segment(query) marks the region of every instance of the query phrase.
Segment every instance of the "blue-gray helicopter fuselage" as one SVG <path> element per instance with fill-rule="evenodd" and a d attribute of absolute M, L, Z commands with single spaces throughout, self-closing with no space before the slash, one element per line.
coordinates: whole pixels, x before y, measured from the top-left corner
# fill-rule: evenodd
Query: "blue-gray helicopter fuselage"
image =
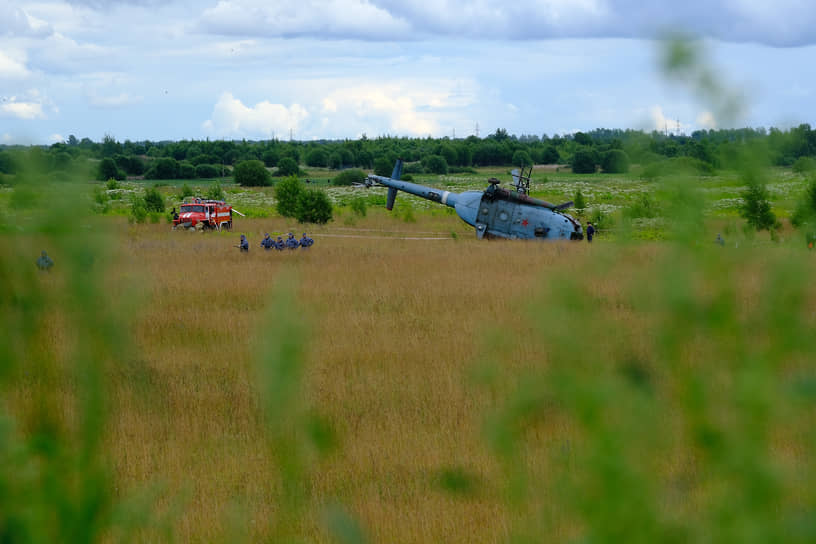
<path fill-rule="evenodd" d="M 484 191 L 469 191 L 458 193 L 438 189 L 405 181 L 399 179 L 402 171 L 402 161 L 398 160 L 391 177 L 369 175 L 368 179 L 388 187 L 387 208 L 392 209 L 398 191 L 403 191 L 453 208 L 462 220 L 474 227 L 478 238 L 539 239 L 555 239 L 578 240 L 583 239 L 583 230 L 579 222 L 569 215 L 559 211 L 563 206 L 558 206 L 524 195 L 505 190 L 497 186 L 498 180 L 492 180 L 490 186 Z"/>

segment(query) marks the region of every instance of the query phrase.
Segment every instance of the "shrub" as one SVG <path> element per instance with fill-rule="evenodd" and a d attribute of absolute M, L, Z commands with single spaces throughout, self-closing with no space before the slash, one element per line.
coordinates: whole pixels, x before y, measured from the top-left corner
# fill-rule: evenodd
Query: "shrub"
<path fill-rule="evenodd" d="M 163 198 L 159 191 L 154 187 L 147 190 L 143 199 L 146 209 L 146 211 L 163 213 L 165 209 L 165 203 Z"/>
<path fill-rule="evenodd" d="M 298 196 L 295 218 L 302 223 L 313 223 L 324 224 L 332 219 L 332 206 L 330 201 L 324 191 L 317 189 L 302 190 Z"/>
<path fill-rule="evenodd" d="M 350 204 L 351 211 L 356 215 L 360 217 L 365 217 L 367 213 L 367 207 L 366 200 L 363 198 L 359 197 L 352 200 Z"/>
<path fill-rule="evenodd" d="M 328 165 L 329 161 L 328 153 L 322 147 L 318 147 L 311 150 L 306 154 L 305 161 L 306 165 L 313 167 L 325 167 Z"/>
<path fill-rule="evenodd" d="M 262 154 L 262 159 L 266 167 L 273 167 L 277 164 L 280 159 L 280 152 L 276 149 L 269 149 Z"/>
<path fill-rule="evenodd" d="M 280 177 L 297 176 L 300 172 L 298 164 L 296 160 L 290 157 L 283 157 L 278 163 L 278 168 L 274 175 Z"/>
<path fill-rule="evenodd" d="M 444 157 L 437 155 L 429 155 L 422 159 L 422 164 L 425 172 L 442 175 L 448 175 L 448 164 Z"/>
<path fill-rule="evenodd" d="M 794 214 L 791 218 L 791 223 L 797 228 L 816 221 L 816 179 L 810 181 L 810 183 L 805 192 L 802 199 L 797 203 Z"/>
<path fill-rule="evenodd" d="M 183 200 L 188 197 L 192 197 L 194 193 L 191 187 L 186 183 L 184 183 L 181 188 L 179 194 L 180 199 Z"/>
<path fill-rule="evenodd" d="M 657 205 L 649 196 L 650 195 L 644 193 L 638 197 L 636 201 L 629 207 L 624 210 L 624 216 L 632 219 L 641 218 L 652 218 L 657 216 L 659 211 Z"/>
<path fill-rule="evenodd" d="M 348 169 L 341 172 L 333 178 L 332 183 L 333 185 L 344 186 L 352 185 L 354 183 L 362 183 L 366 178 L 365 173 L 359 169 Z"/>
<path fill-rule="evenodd" d="M 291 176 L 277 183 L 275 187 L 275 197 L 277 201 L 276 207 L 277 211 L 281 216 L 288 217 L 296 217 L 298 209 L 298 198 L 305 189 L 296 176 Z"/>
<path fill-rule="evenodd" d="M 195 167 L 195 177 L 200 178 L 214 178 L 219 176 L 220 170 L 219 168 L 212 164 L 200 164 Z"/>
<path fill-rule="evenodd" d="M 766 187 L 763 183 L 755 180 L 751 180 L 746 190 L 742 193 L 743 203 L 740 207 L 740 215 L 745 219 L 750 227 L 757 231 L 774 229 L 777 225 L 777 219 L 771 208 Z"/>
<path fill-rule="evenodd" d="M 109 190 L 116 190 L 120 188 L 120 186 L 118 182 L 115 178 L 109 178 L 106 183 L 106 189 Z"/>
<path fill-rule="evenodd" d="M 330 155 L 328 159 L 328 164 L 330 169 L 338 170 L 342 168 L 343 164 L 343 159 L 340 153 L 335 152 Z"/>
<path fill-rule="evenodd" d="M 262 162 L 258 160 L 246 160 L 238 163 L 234 169 L 234 177 L 235 183 L 244 186 L 267 186 L 271 184 L 271 178 L 269 173 Z"/>
<path fill-rule="evenodd" d="M 221 187 L 220 183 L 217 182 L 210 186 L 205 195 L 207 199 L 218 200 L 224 200 L 225 194 Z"/>
<path fill-rule="evenodd" d="M 810 172 L 816 170 L 816 161 L 813 157 L 801 156 L 793 163 L 792 168 L 793 171 L 799 173 L 805 173 Z"/>
<path fill-rule="evenodd" d="M 530 155 L 527 151 L 523 150 L 517 150 L 513 155 L 512 161 L 512 165 L 515 166 L 525 167 L 533 165 L 533 161 Z"/>
<path fill-rule="evenodd" d="M 169 157 L 162 157 L 155 161 L 154 165 L 148 171 L 145 175 L 145 178 L 150 179 L 174 179 L 178 178 L 179 170 L 179 164 L 177 160 Z"/>
<path fill-rule="evenodd" d="M 123 180 L 126 179 L 126 175 L 124 171 L 117 167 L 115 161 L 111 158 L 107 157 L 100 161 L 97 172 L 97 179 L 103 181 L 112 178 L 119 180 Z"/>
<path fill-rule="evenodd" d="M 605 213 L 599 208 L 595 208 L 591 210 L 587 221 L 592 222 L 596 230 L 601 230 L 610 228 L 615 223 L 610 216 Z"/>
<path fill-rule="evenodd" d="M 420 162 L 413 162 L 411 163 L 404 163 L 403 170 L 403 177 L 400 179 L 405 179 L 404 174 L 421 174 L 425 173 L 423 166 Z M 391 167 L 389 167 L 388 175 L 392 174 L 393 167 L 393 163 Z M 449 167 L 449 174 L 451 170 Z"/>
<path fill-rule="evenodd" d="M 592 174 L 596 172 L 596 165 L 595 154 L 592 150 L 586 149 L 580 149 L 574 153 L 571 167 L 574 173 L 585 174 Z"/>
<path fill-rule="evenodd" d="M 374 161 L 374 174 L 381 176 L 389 176 L 392 174 L 394 163 L 385 157 L 380 157 Z"/>
<path fill-rule="evenodd" d="M 629 158 L 625 151 L 618 149 L 613 149 L 604 153 L 602 160 L 602 170 L 606 173 L 625 173 L 629 171 L 630 163 Z"/>
<path fill-rule="evenodd" d="M 192 164 L 186 161 L 182 161 L 184 162 L 179 163 L 178 174 L 178 179 L 192 179 L 196 178 L 196 167 Z"/>
<path fill-rule="evenodd" d="M 582 210 L 586 207 L 586 202 L 584 197 L 580 189 L 576 191 L 573 201 L 575 209 Z"/>
<path fill-rule="evenodd" d="M 148 210 L 144 198 L 140 197 L 134 197 L 132 201 L 131 206 L 130 221 L 138 223 L 144 223 L 148 214 Z"/>

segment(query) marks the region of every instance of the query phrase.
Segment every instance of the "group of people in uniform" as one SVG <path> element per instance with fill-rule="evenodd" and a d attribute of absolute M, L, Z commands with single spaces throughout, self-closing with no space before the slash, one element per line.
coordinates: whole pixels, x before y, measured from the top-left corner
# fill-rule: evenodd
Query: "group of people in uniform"
<path fill-rule="evenodd" d="M 289 232 L 287 240 L 283 240 L 279 235 L 276 240 L 271 237 L 269 233 L 266 233 L 264 239 L 260 242 L 260 246 L 266 250 L 275 249 L 279 251 L 286 249 L 293 250 L 299 247 L 305 249 L 309 248 L 314 244 L 314 240 L 304 232 L 300 239 L 295 238 L 293 233 Z M 249 252 L 249 243 L 245 235 L 241 234 L 239 249 L 243 252 Z"/>

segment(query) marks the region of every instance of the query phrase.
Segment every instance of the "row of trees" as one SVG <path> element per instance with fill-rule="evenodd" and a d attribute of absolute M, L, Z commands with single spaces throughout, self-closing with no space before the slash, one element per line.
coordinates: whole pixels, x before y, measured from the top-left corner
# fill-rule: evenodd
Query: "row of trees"
<path fill-rule="evenodd" d="M 15 174 L 20 150 L 47 172 L 66 170 L 77 164 L 97 160 L 94 176 L 103 179 L 142 175 L 149 179 L 190 179 L 228 174 L 231 167 L 241 162 L 260 161 L 267 167 L 274 167 L 285 177 L 297 172 L 300 166 L 328 168 L 340 170 L 352 167 L 388 173 L 397 157 L 401 157 L 423 172 L 440 174 L 460 172 L 476 166 L 494 166 L 540 164 L 571 165 L 574 171 L 585 174 L 600 171 L 618 173 L 627 171 L 630 164 L 657 165 L 673 160 L 706 171 L 722 168 L 735 168 L 746 146 L 765 155 L 769 164 L 784 166 L 803 165 L 816 159 L 816 130 L 805 124 L 789 130 L 741 129 L 696 131 L 690 135 L 671 135 L 630 130 L 602 129 L 559 136 L 514 136 L 500 128 L 485 138 L 471 136 L 465 139 L 433 138 L 363 137 L 356 140 L 300 142 L 203 140 L 120 142 L 108 135 L 99 143 L 70 136 L 68 141 L 50 146 L 21 149 L 0 145 L 0 173 Z"/>

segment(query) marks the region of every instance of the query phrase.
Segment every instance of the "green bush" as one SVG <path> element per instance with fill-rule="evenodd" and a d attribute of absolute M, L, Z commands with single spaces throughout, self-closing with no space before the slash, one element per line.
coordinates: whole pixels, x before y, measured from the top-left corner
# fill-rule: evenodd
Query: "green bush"
<path fill-rule="evenodd" d="M 179 164 L 177 160 L 169 157 L 163 157 L 156 160 L 150 168 L 145 174 L 145 179 L 177 179 L 179 176 Z"/>
<path fill-rule="evenodd" d="M 573 201 L 574 203 L 574 207 L 578 210 L 583 210 L 586 206 L 586 202 L 584 197 L 580 189 L 578 189 L 575 194 Z"/>
<path fill-rule="evenodd" d="M 186 183 L 184 183 L 181 188 L 179 192 L 179 196 L 182 201 L 186 198 L 194 195 L 194 193 L 191 187 Z"/>
<path fill-rule="evenodd" d="M 200 164 L 195 167 L 195 177 L 200 178 L 214 178 L 219 176 L 221 169 L 212 164 Z"/>
<path fill-rule="evenodd" d="M 587 221 L 592 223 L 596 230 L 600 230 L 607 229 L 611 228 L 614 224 L 612 217 L 605 213 L 599 208 L 593 208 L 590 212 Z"/>
<path fill-rule="evenodd" d="M 793 163 L 792 168 L 793 171 L 799 173 L 805 173 L 810 172 L 816 170 L 816 158 L 805 156 L 800 157 Z"/>
<path fill-rule="evenodd" d="M 596 171 L 596 159 L 594 151 L 587 149 L 580 149 L 574 154 L 571 166 L 574 173 L 583 174 L 594 174 Z"/>
<path fill-rule="evenodd" d="M 295 218 L 302 223 L 311 223 L 324 224 L 332 219 L 332 204 L 325 192 L 318 189 L 309 189 L 301 191 L 297 198 L 296 213 Z"/>
<path fill-rule="evenodd" d="M 606 173 L 625 173 L 629 171 L 630 163 L 628 155 L 623 150 L 617 149 L 613 149 L 604 153 L 601 164 L 602 170 Z"/>
<path fill-rule="evenodd" d="M 448 175 L 448 164 L 444 157 L 437 155 L 430 155 L 422 158 L 422 165 L 425 171 L 424 172 L 441 175 Z"/>
<path fill-rule="evenodd" d="M 120 186 L 118 182 L 115 178 L 109 178 L 106 183 L 106 189 L 109 190 L 116 190 L 120 188 Z"/>
<path fill-rule="evenodd" d="M 221 187 L 220 183 L 217 182 L 209 187 L 205 195 L 207 199 L 218 200 L 225 200 L 225 194 Z"/>
<path fill-rule="evenodd" d="M 182 161 L 184 162 L 179 163 L 178 174 L 178 179 L 192 179 L 196 178 L 196 168 L 193 164 L 186 161 Z"/>
<path fill-rule="evenodd" d="M 147 217 L 148 213 L 148 209 L 144 198 L 140 197 L 134 197 L 131 204 L 130 217 L 130 221 L 138 223 L 144 223 Z"/>
<path fill-rule="evenodd" d="M 126 179 L 126 174 L 122 169 L 118 168 L 115 162 L 112 158 L 107 157 L 100 161 L 97 172 L 97 179 L 104 181 L 113 178 L 117 180 L 122 180 Z"/>
<path fill-rule="evenodd" d="M 298 210 L 298 200 L 301 194 L 305 190 L 302 184 L 296 176 L 291 176 L 277 183 L 275 187 L 276 209 L 281 216 L 288 217 L 296 217 Z"/>
<path fill-rule="evenodd" d="M 517 150 L 513 155 L 512 161 L 512 165 L 515 166 L 525 167 L 533 165 L 533 161 L 530 155 L 527 151 L 523 150 Z"/>
<path fill-rule="evenodd" d="M 794 213 L 791 218 L 791 223 L 798 228 L 810 223 L 812 225 L 816 224 L 816 179 L 811 180 L 802 197 L 797 203 Z"/>
<path fill-rule="evenodd" d="M 278 167 L 274 175 L 277 177 L 281 177 L 296 176 L 300 173 L 300 169 L 296 160 L 290 157 L 282 157 L 278 163 Z"/>
<path fill-rule="evenodd" d="M 271 177 L 268 171 L 260 160 L 248 160 L 240 162 L 235 166 L 233 174 L 235 183 L 244 186 L 267 186 L 271 184 Z M 285 162 L 282 158 L 281 162 Z"/>
<path fill-rule="evenodd" d="M 165 209 L 165 204 L 164 199 L 159 191 L 154 187 L 146 191 L 143 201 L 147 211 L 154 212 L 163 213 Z"/>
<path fill-rule="evenodd" d="M 655 218 L 659 213 L 658 205 L 650 198 L 648 194 L 644 193 L 639 196 L 634 203 L 623 211 L 624 216 L 631 219 L 642 218 Z"/>
<path fill-rule="evenodd" d="M 742 192 L 743 203 L 740 207 L 740 214 L 751 228 L 757 231 L 774 229 L 777 225 L 776 215 L 772 212 L 765 184 L 753 179 L 749 179 L 747 188 Z"/>
<path fill-rule="evenodd" d="M 365 198 L 358 197 L 351 200 L 350 205 L 352 212 L 356 215 L 360 217 L 365 217 L 367 214 L 367 204 Z"/>
<path fill-rule="evenodd" d="M 345 186 L 351 185 L 354 183 L 361 183 L 365 181 L 366 175 L 361 169 L 348 169 L 342 171 L 332 179 L 332 185 Z"/>
<path fill-rule="evenodd" d="M 393 161 L 386 157 L 378 157 L 374 162 L 374 174 L 381 176 L 390 177 L 393 171 L 394 163 Z"/>
<path fill-rule="evenodd" d="M 327 151 L 322 147 L 316 147 L 308 152 L 305 157 L 305 162 L 307 166 L 316 167 L 324 167 L 328 166 L 329 162 L 329 157 Z"/>

